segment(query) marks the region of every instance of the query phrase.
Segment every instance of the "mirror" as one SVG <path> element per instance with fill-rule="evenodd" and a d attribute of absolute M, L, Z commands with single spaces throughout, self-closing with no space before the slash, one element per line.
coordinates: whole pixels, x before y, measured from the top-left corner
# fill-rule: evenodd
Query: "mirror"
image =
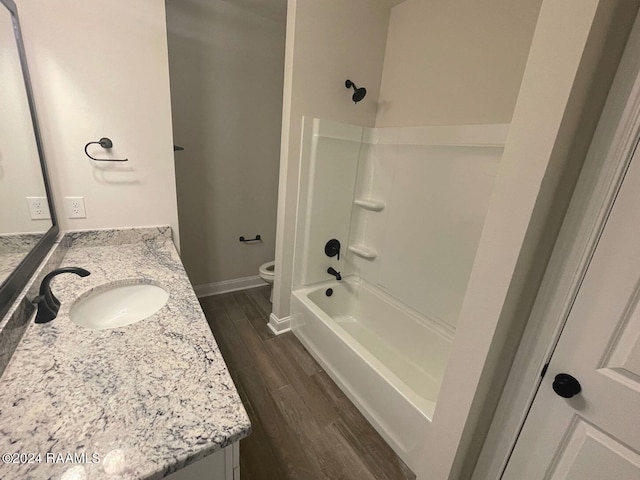
<path fill-rule="evenodd" d="M 5 313 L 13 299 L 36 268 L 55 239 L 58 230 L 56 224 L 41 144 L 28 71 L 19 25 L 16 7 L 12 0 L 0 0 L 0 199 L 0 317 Z"/>

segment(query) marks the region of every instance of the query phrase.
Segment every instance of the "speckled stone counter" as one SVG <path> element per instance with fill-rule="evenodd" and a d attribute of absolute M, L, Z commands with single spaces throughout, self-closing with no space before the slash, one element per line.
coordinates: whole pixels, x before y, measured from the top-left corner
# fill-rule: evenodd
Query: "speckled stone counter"
<path fill-rule="evenodd" d="M 0 319 L 0 377 L 1 377 L 17 346 L 20 342 L 35 310 L 34 305 L 29 301 L 38 295 L 40 283 L 46 274 L 59 266 L 68 249 L 66 243 L 62 243 L 62 234 L 59 234 L 50 250 L 23 290 L 9 309 L 4 317 Z"/>
<path fill-rule="evenodd" d="M 83 232 L 67 234 L 70 246 L 60 266 L 78 266 L 90 271 L 92 275 L 82 278 L 69 274 L 59 275 L 52 283 L 52 289 L 62 304 L 58 318 L 47 324 L 30 324 L 0 380 L 0 453 L 42 453 L 40 463 L 0 464 L 0 479 L 112 479 L 161 478 L 246 436 L 250 431 L 249 420 L 172 242 L 168 228 Z M 166 289 L 171 294 L 165 306 L 152 316 L 135 324 L 115 329 L 95 331 L 75 325 L 68 317 L 69 307 L 81 295 L 107 282 L 151 282 Z M 85 454 L 86 461 L 80 464 L 47 462 L 55 454 Z"/>

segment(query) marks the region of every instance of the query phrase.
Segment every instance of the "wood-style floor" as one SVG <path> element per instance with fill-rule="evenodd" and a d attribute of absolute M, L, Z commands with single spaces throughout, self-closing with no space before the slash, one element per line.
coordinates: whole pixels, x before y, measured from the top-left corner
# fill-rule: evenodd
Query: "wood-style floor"
<path fill-rule="evenodd" d="M 291 333 L 276 336 L 267 328 L 267 319 L 271 309 L 268 286 L 203 298 L 200 302 L 252 422 L 252 434 L 241 442 L 241 480 L 404 480 L 415 479 L 415 475 L 404 464 Z"/>

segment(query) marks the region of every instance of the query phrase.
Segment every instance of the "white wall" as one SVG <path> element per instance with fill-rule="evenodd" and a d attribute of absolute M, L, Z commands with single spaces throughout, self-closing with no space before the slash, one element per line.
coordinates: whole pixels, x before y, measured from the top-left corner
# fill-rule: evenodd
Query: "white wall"
<path fill-rule="evenodd" d="M 0 206 L 0 233 L 44 232 L 50 228 L 52 220 L 31 220 L 26 196 L 45 197 L 44 184 L 30 111 L 10 12 L 3 7 L 0 10 L 0 98 Z"/>
<path fill-rule="evenodd" d="M 184 151 L 176 153 L 176 173 L 180 229 L 182 233 L 182 258 L 191 281 L 196 286 L 257 275 L 260 264 L 274 259 L 284 63 L 286 0 L 271 0 L 260 4 L 219 0 L 203 1 L 167 0 L 167 15 L 173 122 L 175 143 L 185 147 Z M 244 244 L 238 241 L 239 236 L 251 237 L 261 234 L 264 243 Z"/>
<path fill-rule="evenodd" d="M 280 163 L 276 249 L 276 270 L 273 309 L 274 315 L 280 318 L 288 317 L 292 280 L 293 245 L 298 187 L 298 170 L 303 116 L 314 117 L 365 126 L 374 126 L 389 16 L 389 6 L 380 0 L 288 0 L 282 140 Z M 351 100 L 351 93 L 344 86 L 345 79 L 352 79 L 357 85 L 367 87 L 367 98 L 355 105 Z"/>
<path fill-rule="evenodd" d="M 391 9 L 391 13 L 376 126 L 405 126 L 510 123 L 540 7 L 542 0 L 455 0 L 407 0 Z"/>
<path fill-rule="evenodd" d="M 102 0 L 41 2 L 34 0 L 18 0 L 17 2 L 42 133 L 44 148 L 52 179 L 56 208 L 62 229 L 79 229 L 169 224 L 174 230 L 174 241 L 179 242 L 172 145 L 171 119 L 164 2 L 160 0 L 139 0 L 135 2 L 117 2 Z M 112 157 L 128 157 L 130 161 L 122 164 L 94 164 L 83 153 L 84 144 L 104 136 L 111 138 L 114 144 Z M 84 196 L 87 218 L 70 220 L 64 211 L 62 199 L 66 196 Z M 92 152 L 101 154 L 99 146 Z"/>

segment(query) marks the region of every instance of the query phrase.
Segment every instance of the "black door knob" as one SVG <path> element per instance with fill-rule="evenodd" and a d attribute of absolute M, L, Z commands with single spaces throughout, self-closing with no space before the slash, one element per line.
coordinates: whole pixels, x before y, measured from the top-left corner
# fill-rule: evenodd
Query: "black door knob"
<path fill-rule="evenodd" d="M 552 387 L 556 394 L 564 398 L 570 398 L 577 394 L 581 392 L 581 386 L 576 378 L 568 374 L 564 373 L 559 373 L 555 378 Z"/>

